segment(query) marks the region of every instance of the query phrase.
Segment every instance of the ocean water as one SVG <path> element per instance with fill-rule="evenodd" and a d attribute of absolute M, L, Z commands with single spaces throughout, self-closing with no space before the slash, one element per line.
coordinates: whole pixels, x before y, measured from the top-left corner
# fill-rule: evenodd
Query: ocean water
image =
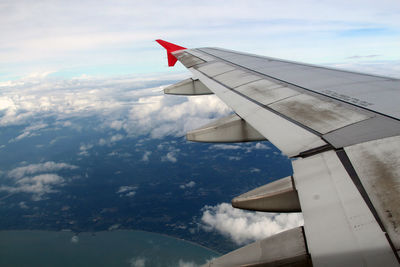
<path fill-rule="evenodd" d="M 0 266 L 126 266 L 141 267 L 156 266 L 193 267 L 203 264 L 208 260 L 219 255 L 215 252 L 201 246 L 192 243 L 167 236 L 148 232 L 127 230 L 97 232 L 93 233 L 81 233 L 77 235 L 69 231 L 56 232 L 52 231 L 0 231 Z"/>

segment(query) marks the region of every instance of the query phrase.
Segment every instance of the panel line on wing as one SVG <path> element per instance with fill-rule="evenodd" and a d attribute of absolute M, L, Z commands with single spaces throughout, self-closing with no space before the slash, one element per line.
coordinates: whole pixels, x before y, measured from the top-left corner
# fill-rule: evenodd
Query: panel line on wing
<path fill-rule="evenodd" d="M 225 52 L 225 53 L 229 53 L 241 56 L 246 55 L 244 56 L 250 57 L 271 61 L 294 64 L 294 65 L 310 67 L 321 69 L 332 70 L 331 68 L 313 64 L 310 64 L 299 62 L 288 60 L 284 60 L 277 58 L 261 56 L 260 55 L 245 53 L 247 54 L 243 54 L 236 52 L 238 51 L 223 49 L 210 48 L 212 47 L 208 48 L 206 49 L 208 49 Z M 375 78 L 382 78 L 388 80 L 395 80 L 397 79 L 391 77 L 385 76 L 359 72 L 347 70 L 345 69 L 335 68 L 335 70 L 347 73 L 367 76 Z M 197 48 L 197 50 L 201 50 L 200 51 L 208 54 L 208 55 L 222 59 L 222 58 L 216 55 L 210 53 L 206 51 L 204 51 L 204 48 Z"/>
<path fill-rule="evenodd" d="M 228 62 L 233 65 L 239 68 L 245 69 L 248 71 L 267 77 L 272 80 L 282 82 L 286 84 L 295 87 L 292 89 L 298 90 L 300 89 L 317 95 L 333 99 L 340 102 L 353 107 L 370 112 L 378 114 L 390 118 L 400 121 L 400 119 L 384 113 L 374 110 L 367 108 L 367 107 L 354 104 L 355 103 L 348 102 L 340 98 L 307 88 L 285 80 L 277 78 L 272 76 L 250 68 L 240 65 L 236 63 L 231 60 L 223 58 L 219 56 L 211 54 L 203 49 L 198 49 L 201 51 L 217 58 L 223 61 Z M 337 71 L 353 74 L 362 75 L 379 78 L 383 79 L 387 81 L 396 81 L 396 79 L 388 77 L 360 73 L 343 70 L 337 69 Z M 313 65 L 301 64 L 297 62 L 285 61 L 279 61 L 282 62 L 286 62 L 297 65 L 302 66 L 307 66 L 315 68 L 319 68 L 327 70 L 332 70 L 326 67 Z M 256 57 L 262 59 L 271 61 L 272 60 L 277 61 L 274 59 L 270 59 L 266 57 L 262 57 L 254 55 L 248 55 L 246 56 Z M 235 53 L 234 51 L 229 53 Z"/>
<path fill-rule="evenodd" d="M 320 134 L 308 129 L 289 118 L 284 117 L 275 111 L 265 106 L 253 99 L 239 93 L 227 87 L 222 83 L 213 79 L 209 76 L 193 68 L 188 69 L 207 86 L 213 89 L 213 92 L 222 100 L 232 107 L 237 114 L 252 125 L 255 129 L 261 133 L 289 157 L 297 156 L 302 151 L 321 146 L 327 143 L 321 138 Z M 259 123 L 260 118 L 267 122 L 276 123 L 282 128 L 269 127 L 266 123 Z"/>
<path fill-rule="evenodd" d="M 350 161 L 344 149 L 339 149 L 335 151 L 340 161 L 341 161 L 345 169 L 364 200 L 374 217 L 381 228 L 383 232 L 386 232 L 385 228 L 381 220 L 378 215 L 378 214 L 369 197 L 368 194 L 363 186 L 359 177 Z"/>
<path fill-rule="evenodd" d="M 226 85 L 221 82 L 214 79 L 205 73 L 201 73 L 204 75 L 208 78 L 221 85 L 222 86 L 244 98 L 273 113 L 287 120 L 316 135 L 320 137 L 322 137 L 323 134 L 320 133 L 315 130 L 304 125 L 295 120 L 280 113 L 266 105 L 263 104 L 254 99 L 247 96 L 242 93 L 235 90 L 226 86 Z"/>

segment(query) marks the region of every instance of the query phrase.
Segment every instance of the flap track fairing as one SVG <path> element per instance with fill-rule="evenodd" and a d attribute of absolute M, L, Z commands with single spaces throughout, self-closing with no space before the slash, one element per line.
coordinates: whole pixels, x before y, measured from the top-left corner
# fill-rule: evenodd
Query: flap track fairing
<path fill-rule="evenodd" d="M 262 135 L 249 124 L 238 116 L 239 115 L 234 114 L 211 123 L 206 125 L 203 127 L 193 131 L 187 133 L 186 137 L 188 141 L 217 143 L 222 142 L 224 143 L 235 142 L 266 141 L 265 137 Z"/>

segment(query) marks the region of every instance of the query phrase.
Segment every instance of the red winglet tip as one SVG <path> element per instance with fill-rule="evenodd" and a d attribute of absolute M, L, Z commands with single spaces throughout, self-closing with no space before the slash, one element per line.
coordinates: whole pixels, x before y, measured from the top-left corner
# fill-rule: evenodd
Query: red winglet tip
<path fill-rule="evenodd" d="M 186 49 L 185 47 L 179 46 L 175 44 L 159 39 L 157 39 L 156 42 L 157 42 L 167 50 L 168 64 L 170 67 L 174 66 L 177 61 L 177 58 L 171 53 L 174 52 L 174 51 Z"/>
<path fill-rule="evenodd" d="M 155 40 L 168 51 L 166 52 L 174 52 L 174 51 L 186 49 L 186 48 L 169 42 L 159 39 Z"/>

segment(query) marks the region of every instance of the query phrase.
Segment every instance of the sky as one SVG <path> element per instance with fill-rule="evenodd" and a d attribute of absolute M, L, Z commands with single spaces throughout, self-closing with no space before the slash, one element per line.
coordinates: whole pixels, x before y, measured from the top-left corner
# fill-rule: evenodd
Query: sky
<path fill-rule="evenodd" d="M 350 68 L 354 67 L 373 72 L 393 74 L 389 71 L 398 68 L 400 59 L 400 21 L 397 16 L 400 12 L 400 2 L 396 0 L 363 0 L 347 1 L 343 0 L 329 1 L 310 0 L 300 1 L 285 0 L 275 1 L 245 1 L 241 0 L 225 1 L 153 1 L 89 1 L 46 1 L 2 0 L 0 4 L 0 33 L 2 37 L 0 44 L 0 82 L 30 77 L 38 77 L 49 76 L 67 78 L 85 76 L 110 76 L 147 73 L 173 72 L 167 66 L 164 52 L 154 40 L 160 38 L 190 48 L 211 46 L 312 63 L 329 64 Z M 174 72 L 184 72 L 184 68 L 178 65 Z"/>
<path fill-rule="evenodd" d="M 219 47 L 268 56 L 392 76 L 400 77 L 400 1 L 396 0 L 346 0 L 325 1 L 317 0 L 295 1 L 290 0 L 268 1 L 220 1 L 216 0 L 192 1 L 89 1 L 45 1 L 1 0 L 0 5 L 0 127 L 23 125 L 23 129 L 15 136 L 0 147 L 37 135 L 42 131 L 59 127 L 77 127 L 71 118 L 99 114 L 105 119 L 99 127 L 122 131 L 120 135 L 111 136 L 92 144 L 82 144 L 81 156 L 90 155 L 90 150 L 95 146 L 110 145 L 121 140 L 140 134 L 156 138 L 162 138 L 168 135 L 181 136 L 186 132 L 210 122 L 212 118 L 228 115 L 231 110 L 214 96 L 187 98 L 162 95 L 160 84 L 189 77 L 188 71 L 179 63 L 173 68 L 167 68 L 166 52 L 153 40 L 161 38 L 188 48 L 205 47 Z M 217 230 L 240 244 L 290 228 L 302 223 L 301 215 L 266 214 L 262 215 L 235 210 L 228 203 L 221 203 L 215 206 L 204 206 L 201 221 L 204 228 Z M 10 171 L 7 175 L 21 179 L 20 183 L 1 190 L 30 192 L 38 199 L 45 193 L 53 191 L 55 185 L 67 182 L 64 178 L 57 174 L 57 170 L 77 168 L 65 162 L 50 162 L 44 163 L 29 163 Z M 173 163 L 179 158 L 179 149 L 168 151 L 163 160 Z M 49 125 L 42 121 L 43 116 L 56 116 L 55 124 Z M 135 188 L 120 188 L 120 193 L 135 194 Z M 191 181 L 181 185 L 182 189 L 196 187 L 195 182 Z M 231 146 L 219 146 L 218 149 L 236 149 Z M 144 161 L 150 157 L 149 151 L 142 156 Z"/>

